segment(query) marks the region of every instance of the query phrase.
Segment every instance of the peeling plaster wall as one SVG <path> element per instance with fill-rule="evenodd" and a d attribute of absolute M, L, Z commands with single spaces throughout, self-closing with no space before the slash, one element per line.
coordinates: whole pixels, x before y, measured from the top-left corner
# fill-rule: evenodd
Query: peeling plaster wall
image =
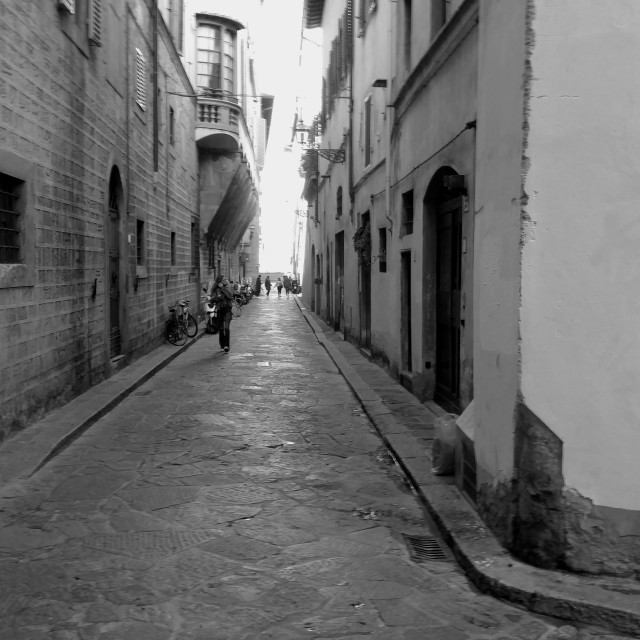
<path fill-rule="evenodd" d="M 523 89 L 525 78 L 525 45 L 526 3 L 509 0 L 480 0 L 478 72 L 478 109 L 477 122 L 474 261 L 474 390 L 477 421 L 474 441 L 479 484 L 494 485 L 497 494 L 510 491 L 503 485 L 511 480 L 514 466 L 514 425 L 518 387 L 518 324 L 520 256 Z M 498 500 L 506 510 L 509 504 Z"/>
<path fill-rule="evenodd" d="M 535 2 L 531 97 L 528 106 L 530 131 L 527 153 L 530 163 L 525 183 L 530 230 L 523 252 L 521 329 L 522 335 L 522 393 L 525 404 L 562 440 L 564 447 L 563 474 L 567 487 L 601 507 L 640 511 L 640 494 L 637 490 L 637 453 L 640 449 L 640 345 L 639 334 L 640 298 L 640 271 L 636 268 L 640 231 L 638 204 L 637 152 L 640 147 L 640 86 L 637 81 L 637 53 L 640 47 L 640 4 L 635 0 L 566 0 L 561 3 Z"/>

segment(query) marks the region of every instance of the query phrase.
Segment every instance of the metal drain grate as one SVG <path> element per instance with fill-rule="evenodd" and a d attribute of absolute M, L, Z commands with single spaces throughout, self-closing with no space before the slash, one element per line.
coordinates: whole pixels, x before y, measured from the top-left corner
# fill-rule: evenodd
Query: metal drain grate
<path fill-rule="evenodd" d="M 436 538 L 428 536 L 413 536 L 402 534 L 405 540 L 409 549 L 411 558 L 414 562 L 436 561 L 449 560 Z"/>

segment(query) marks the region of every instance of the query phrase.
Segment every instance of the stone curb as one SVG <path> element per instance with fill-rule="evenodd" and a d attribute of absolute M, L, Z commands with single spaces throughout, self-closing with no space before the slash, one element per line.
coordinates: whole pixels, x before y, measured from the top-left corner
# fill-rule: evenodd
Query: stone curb
<path fill-rule="evenodd" d="M 173 346 L 166 348 L 162 345 L 152 352 L 131 363 L 110 377 L 64 405 L 52 411 L 41 420 L 0 446 L 0 486 L 7 485 L 14 481 L 32 476 L 72 442 L 143 384 L 201 338 L 204 334 L 204 323 L 200 323 L 198 334 L 181 346 Z"/>
<path fill-rule="evenodd" d="M 326 337 L 314 314 L 306 309 L 302 301 L 296 298 L 300 311 L 358 398 L 384 443 L 412 483 L 418 494 L 459 563 L 473 584 L 484 592 L 522 606 L 535 613 L 606 628 L 616 632 L 640 636 L 640 603 L 637 595 L 612 590 L 605 587 L 602 580 L 558 571 L 543 570 L 521 562 L 511 556 L 486 527 L 475 510 L 467 501 L 450 479 L 433 475 L 430 470 L 431 452 L 401 423 Z"/>

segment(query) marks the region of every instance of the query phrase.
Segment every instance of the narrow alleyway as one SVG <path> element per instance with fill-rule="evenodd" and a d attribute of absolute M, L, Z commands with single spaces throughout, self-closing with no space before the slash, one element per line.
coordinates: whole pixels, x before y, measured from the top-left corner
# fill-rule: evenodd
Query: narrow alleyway
<path fill-rule="evenodd" d="M 342 376 L 315 337 L 293 298 L 260 297 L 243 308 L 243 315 L 232 322 L 231 353 L 219 353 L 217 336 L 204 336 L 87 431 L 29 480 L 0 491 L 0 640 L 293 640 L 308 639 L 447 640 L 561 640 L 612 639 L 616 637 L 544 619 L 475 591 L 436 535 L 421 505 L 390 456 Z"/>

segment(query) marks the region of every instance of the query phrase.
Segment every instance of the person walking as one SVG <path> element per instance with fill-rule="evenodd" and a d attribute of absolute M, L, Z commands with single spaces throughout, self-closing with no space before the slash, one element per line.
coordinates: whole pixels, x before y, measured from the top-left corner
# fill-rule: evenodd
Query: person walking
<path fill-rule="evenodd" d="M 228 353 L 230 349 L 230 324 L 232 317 L 233 292 L 229 286 L 229 280 L 222 274 L 215 279 L 210 294 L 211 300 L 215 303 L 217 307 L 216 326 L 219 337 L 220 351 Z"/>
<path fill-rule="evenodd" d="M 269 297 L 270 292 L 272 284 L 271 286 L 271 283 L 270 276 L 268 275 L 267 274 L 264 285 L 265 283 L 266 296 Z"/>
<path fill-rule="evenodd" d="M 283 286 L 283 282 L 280 277 L 278 277 L 276 282 L 276 286 L 278 293 L 278 297 L 281 297 L 281 293 Z"/>
<path fill-rule="evenodd" d="M 283 278 L 283 284 L 285 291 L 286 297 L 289 297 L 289 295 L 291 287 L 291 278 L 287 275 L 286 274 Z"/>
<path fill-rule="evenodd" d="M 259 296 L 261 291 L 262 285 L 261 275 L 259 274 L 256 279 L 255 288 L 255 296 Z"/>

